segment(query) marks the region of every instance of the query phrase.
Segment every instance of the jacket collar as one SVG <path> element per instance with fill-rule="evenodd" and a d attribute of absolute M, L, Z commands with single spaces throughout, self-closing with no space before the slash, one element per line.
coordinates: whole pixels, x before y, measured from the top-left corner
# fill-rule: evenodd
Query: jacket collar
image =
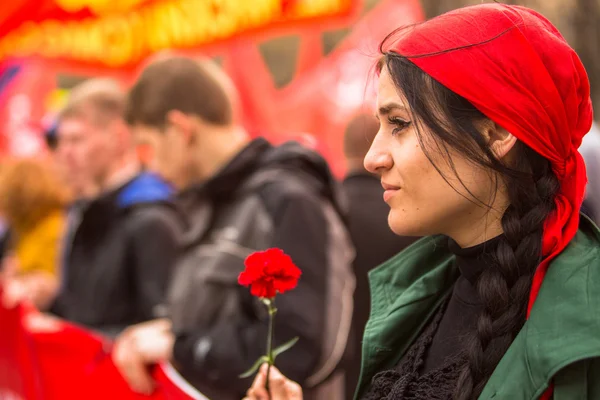
<path fill-rule="evenodd" d="M 600 356 L 600 271 L 597 266 L 600 255 L 600 232 L 592 222 L 582 215 L 579 231 L 569 245 L 551 264 L 530 317 L 494 372 L 480 398 L 533 398 L 543 392 L 552 376 L 563 367 L 581 359 Z M 419 241 L 369 274 L 372 297 L 372 313 L 365 331 L 363 350 L 363 365 L 357 395 L 361 393 L 374 374 L 395 364 L 415 339 L 430 316 L 450 291 L 459 274 L 453 262 L 454 257 L 447 248 L 447 239 L 443 237 L 429 237 Z"/>

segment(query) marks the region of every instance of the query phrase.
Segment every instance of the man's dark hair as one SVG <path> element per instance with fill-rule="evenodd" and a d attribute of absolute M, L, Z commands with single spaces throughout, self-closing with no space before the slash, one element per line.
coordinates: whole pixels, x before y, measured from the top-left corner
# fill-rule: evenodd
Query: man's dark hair
<path fill-rule="evenodd" d="M 168 113 L 174 110 L 201 118 L 205 122 L 219 126 L 229 125 L 232 121 L 232 104 L 222 84 L 208 65 L 208 61 L 199 62 L 183 57 L 171 57 L 153 62 L 145 68 L 130 91 L 125 116 L 126 120 L 130 125 L 141 124 L 161 129 L 165 126 Z"/>
<path fill-rule="evenodd" d="M 51 125 L 45 129 L 44 134 L 44 138 L 47 146 L 49 150 L 53 152 L 57 150 L 58 145 L 57 124 L 56 122 Z"/>

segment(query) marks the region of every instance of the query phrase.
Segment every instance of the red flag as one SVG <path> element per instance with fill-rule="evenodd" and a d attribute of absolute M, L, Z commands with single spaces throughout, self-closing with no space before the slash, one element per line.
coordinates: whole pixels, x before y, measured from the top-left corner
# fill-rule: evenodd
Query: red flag
<path fill-rule="evenodd" d="M 150 396 L 133 393 L 114 365 L 110 354 L 111 342 L 82 328 L 61 321 L 56 330 L 49 332 L 33 332 L 26 327 L 25 320 L 39 312 L 22 305 L 14 309 L 9 310 L 0 306 L 0 319 L 2 328 L 0 332 L 0 398 L 6 399 L 49 400 L 67 400 L 71 399 L 102 400 L 109 398 L 128 400 L 148 399 L 153 400 L 209 400 L 189 385 L 169 364 L 156 366 L 153 372 L 156 383 L 156 391 Z"/>

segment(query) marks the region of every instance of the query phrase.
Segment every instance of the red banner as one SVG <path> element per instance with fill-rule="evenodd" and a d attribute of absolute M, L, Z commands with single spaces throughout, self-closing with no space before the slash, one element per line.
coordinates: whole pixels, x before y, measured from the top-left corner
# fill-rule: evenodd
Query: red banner
<path fill-rule="evenodd" d="M 0 154 L 8 153 L 17 156 L 30 156 L 40 154 L 44 148 L 44 139 L 41 133 L 40 123 L 47 110 L 45 101 L 56 87 L 55 80 L 55 74 L 42 65 L 32 62 L 25 64 L 5 64 L 3 68 L 0 67 Z"/>
<path fill-rule="evenodd" d="M 423 21 L 424 16 L 418 0 L 383 0 L 354 26 L 348 37 L 330 54 L 314 66 L 300 74 L 287 86 L 280 90 L 275 88 L 258 49 L 248 43 L 240 43 L 231 48 L 225 60 L 225 67 L 234 80 L 241 94 L 246 125 L 255 130 L 269 133 L 275 141 L 315 137 L 317 149 L 325 155 L 336 175 L 341 176 L 345 171 L 345 162 L 343 154 L 343 133 L 346 125 L 357 112 L 366 107 L 366 112 L 371 112 L 376 96 L 374 67 L 380 56 L 379 45 L 388 34 L 399 27 Z M 301 41 L 311 41 L 310 36 L 304 36 Z"/>
<path fill-rule="evenodd" d="M 331 26 L 321 26 L 316 29 L 304 29 L 299 32 L 300 43 L 294 79 L 285 87 L 277 88 L 260 52 L 257 41 L 239 37 L 220 49 L 224 67 L 236 85 L 240 96 L 240 109 L 242 122 L 249 130 L 266 136 L 274 142 L 295 139 L 314 147 L 326 157 L 336 175 L 340 178 L 345 172 L 342 144 L 343 131 L 352 116 L 365 106 L 371 107 L 375 97 L 373 68 L 379 56 L 378 45 L 388 33 L 401 26 L 418 22 L 423 19 L 423 13 L 418 0 L 383 0 L 354 26 L 348 37 L 327 57 L 323 57 L 321 46 L 321 32 Z M 23 79 L 13 85 L 10 93 L 27 93 L 32 104 L 43 105 L 47 96 L 46 85 L 55 83 L 55 79 L 45 79 L 31 78 L 31 84 L 23 71 Z M 14 95 L 2 97 L 2 92 L 0 87 L 0 101 L 4 107 L 4 129 L 10 142 L 18 139 L 20 135 L 14 135 L 14 121 L 21 121 L 19 114 L 15 117 L 6 105 L 9 97 L 14 99 Z M 131 84 L 133 75 L 130 71 L 118 68 L 109 70 L 105 68 L 101 71 Z M 56 74 L 58 68 L 55 60 L 48 64 L 41 64 L 41 71 L 46 74 Z M 137 7 L 155 5 L 155 0 L 121 0 L 127 3 L 137 1 Z M 13 152 L 19 148 L 9 145 L 9 152 Z M 331 0 L 309 0 L 317 3 Z M 79 15 L 90 10 L 73 12 Z M 0 22 L 0 31 L 7 25 Z M 26 65 L 37 65 L 29 60 Z M 20 112 L 23 107 L 12 107 Z M 74 64 L 69 64 L 71 71 Z"/>
<path fill-rule="evenodd" d="M 122 0 L 118 1 L 96 0 L 12 0 L 0 10 L 0 62 L 11 59 L 39 57 L 74 65 L 102 68 L 125 69 L 134 66 L 149 55 L 164 49 L 201 49 L 206 52 L 216 45 L 221 46 L 230 39 L 251 35 L 275 34 L 283 29 L 289 30 L 296 27 L 326 23 L 330 25 L 336 21 L 356 15 L 359 8 L 359 0 Z"/>
<path fill-rule="evenodd" d="M 133 393 L 114 366 L 110 354 L 111 343 L 107 340 L 78 327 L 61 322 L 58 330 L 33 332 L 26 328 L 26 320 L 35 316 L 37 312 L 22 305 L 10 311 L 0 305 L 0 399 L 21 400 L 105 400 L 109 398 L 124 400 L 208 400 L 204 396 L 188 385 L 170 365 L 161 365 L 156 367 L 154 373 L 156 384 L 156 391 L 150 396 Z"/>

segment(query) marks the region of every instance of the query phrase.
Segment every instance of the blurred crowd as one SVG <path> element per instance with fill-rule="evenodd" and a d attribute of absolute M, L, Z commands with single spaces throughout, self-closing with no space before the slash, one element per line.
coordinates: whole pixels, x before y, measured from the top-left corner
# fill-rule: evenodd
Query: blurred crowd
<path fill-rule="evenodd" d="M 362 333 L 370 312 L 367 272 L 411 244 L 416 239 L 396 236 L 387 225 L 388 210 L 379 178 L 365 171 L 362 162 L 380 125 L 370 113 L 361 113 L 348 122 L 343 140 L 348 174 L 340 183 L 331 173 L 325 160 L 317 153 L 293 141 L 276 146 L 261 137 L 251 136 L 239 122 L 235 89 L 226 75 L 214 63 L 179 57 L 165 57 L 150 64 L 128 90 L 106 78 L 91 79 L 74 88 L 55 125 L 47 131 L 48 155 L 38 159 L 6 159 L 0 166 L 0 212 L 2 216 L 2 273 L 5 285 L 4 302 L 10 306 L 25 299 L 47 313 L 84 326 L 115 340 L 114 360 L 127 382 L 138 392 L 152 392 L 150 369 L 156 363 L 169 360 L 184 378 L 210 398 L 226 400 L 242 398 L 251 381 L 237 378 L 264 353 L 268 318 L 261 304 L 236 282 L 246 257 L 253 251 L 276 247 L 290 255 L 303 274 L 297 289 L 277 299 L 276 343 L 297 336 L 300 342 L 277 361 L 283 373 L 303 386 L 305 399 L 351 399 L 359 374 Z M 592 172 L 584 209 L 592 218 L 600 216 L 600 183 Z M 600 134 L 594 129 L 581 149 L 589 167 L 600 163 Z M 140 159 L 139 148 L 151 156 Z"/>

